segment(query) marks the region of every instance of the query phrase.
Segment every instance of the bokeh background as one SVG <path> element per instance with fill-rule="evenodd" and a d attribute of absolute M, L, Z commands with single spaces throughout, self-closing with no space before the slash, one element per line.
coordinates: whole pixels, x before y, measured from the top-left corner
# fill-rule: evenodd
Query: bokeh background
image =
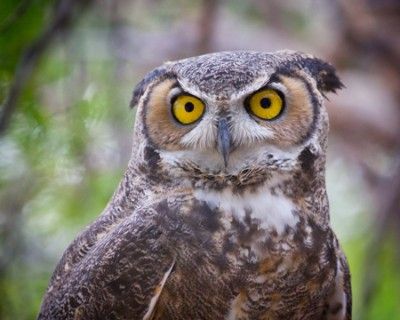
<path fill-rule="evenodd" d="M 35 319 L 50 276 L 63 251 L 81 229 L 100 214 L 119 182 L 129 159 L 134 112 L 128 108 L 133 87 L 145 73 L 162 62 L 212 51 L 244 49 L 271 51 L 284 48 L 306 51 L 333 63 L 346 86 L 338 95 L 330 95 L 327 101 L 331 122 L 327 175 L 327 186 L 331 204 L 331 219 L 349 260 L 351 269 L 354 305 L 354 319 L 400 319 L 400 31 L 400 2 L 396 0 L 269 0 L 224 1 L 142 0 L 1 0 L 0 6 L 0 319 Z"/>

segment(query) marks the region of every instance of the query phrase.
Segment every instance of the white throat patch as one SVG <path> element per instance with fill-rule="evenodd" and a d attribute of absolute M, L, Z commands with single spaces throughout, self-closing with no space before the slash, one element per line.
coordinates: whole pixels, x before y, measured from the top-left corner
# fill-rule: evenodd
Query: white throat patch
<path fill-rule="evenodd" d="M 222 191 L 211 191 L 195 190 L 195 197 L 199 200 L 205 201 L 213 208 L 219 208 L 227 214 L 235 217 L 241 221 L 245 218 L 247 212 L 251 212 L 251 217 L 260 221 L 260 227 L 266 230 L 275 230 L 280 234 L 284 231 L 286 226 L 294 227 L 299 220 L 298 216 L 294 213 L 295 207 L 292 201 L 282 194 L 273 195 L 267 186 L 263 186 L 255 192 L 246 191 L 241 194 L 234 194 L 229 188 Z"/>

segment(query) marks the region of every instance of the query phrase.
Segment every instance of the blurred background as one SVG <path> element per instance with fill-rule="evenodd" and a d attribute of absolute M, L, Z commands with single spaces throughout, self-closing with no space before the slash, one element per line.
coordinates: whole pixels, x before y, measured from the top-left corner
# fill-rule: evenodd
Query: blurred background
<path fill-rule="evenodd" d="M 76 235 L 102 211 L 121 178 L 129 158 L 134 114 L 128 107 L 134 85 L 151 69 L 166 61 L 213 51 L 244 49 L 270 51 L 286 48 L 309 52 L 334 64 L 346 87 L 336 95 L 329 95 L 328 107 L 331 121 L 327 175 L 327 187 L 330 198 L 332 223 L 346 253 L 351 267 L 355 319 L 400 319 L 400 24 L 400 0 L 301 0 L 295 1 L 269 0 L 224 1 L 142 0 L 1 0 L 0 6 L 0 319 L 34 319 L 51 274 L 63 251 Z"/>

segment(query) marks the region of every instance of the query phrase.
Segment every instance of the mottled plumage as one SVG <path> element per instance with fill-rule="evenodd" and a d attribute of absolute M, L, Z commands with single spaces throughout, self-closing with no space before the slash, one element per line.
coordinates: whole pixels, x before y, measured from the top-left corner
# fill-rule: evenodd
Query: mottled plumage
<path fill-rule="evenodd" d="M 325 154 L 327 145 L 328 119 L 323 102 L 323 95 L 342 86 L 331 65 L 306 54 L 288 51 L 269 53 L 240 51 L 217 53 L 166 63 L 148 74 L 135 89 L 131 106 L 138 106 L 131 161 L 117 191 L 101 216 L 81 233 L 65 252 L 54 273 L 41 308 L 39 319 L 312 319 L 351 320 L 351 301 L 350 278 L 346 259 L 330 226 L 328 202 L 325 185 Z M 263 120 L 249 112 L 249 99 L 266 88 L 279 94 L 272 97 L 283 102 L 279 115 L 272 120 Z M 171 109 L 177 96 L 196 97 L 204 107 L 203 115 L 196 122 L 186 125 L 178 122 Z M 195 105 L 185 103 L 186 112 L 191 112 Z M 270 108 L 271 101 L 267 99 L 260 108 Z"/>

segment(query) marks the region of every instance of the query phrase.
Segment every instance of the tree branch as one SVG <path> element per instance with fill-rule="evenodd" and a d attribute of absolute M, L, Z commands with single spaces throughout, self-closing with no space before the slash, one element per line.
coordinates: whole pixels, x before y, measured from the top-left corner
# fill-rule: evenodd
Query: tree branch
<path fill-rule="evenodd" d="M 216 24 L 217 12 L 219 1 L 217 0 L 202 0 L 202 6 L 198 23 L 198 37 L 197 50 L 196 50 L 198 54 L 202 54 L 210 51 L 211 47 L 212 38 L 214 34 L 215 24 Z"/>
<path fill-rule="evenodd" d="M 29 0 L 24 0 L 19 3 L 14 11 L 6 17 L 0 25 L 0 33 L 6 32 L 18 18 L 25 14 L 29 8 L 33 1 Z"/>
<path fill-rule="evenodd" d="M 72 21 L 75 12 L 78 12 L 78 9 L 82 9 L 92 2 L 92 0 L 58 0 L 55 6 L 51 20 L 49 24 L 42 33 L 25 51 L 22 55 L 16 69 L 13 81 L 0 111 L 0 136 L 4 134 L 10 123 L 12 115 L 15 111 L 19 98 L 38 61 L 48 48 L 60 32 L 66 32 L 70 30 L 72 26 Z"/>

